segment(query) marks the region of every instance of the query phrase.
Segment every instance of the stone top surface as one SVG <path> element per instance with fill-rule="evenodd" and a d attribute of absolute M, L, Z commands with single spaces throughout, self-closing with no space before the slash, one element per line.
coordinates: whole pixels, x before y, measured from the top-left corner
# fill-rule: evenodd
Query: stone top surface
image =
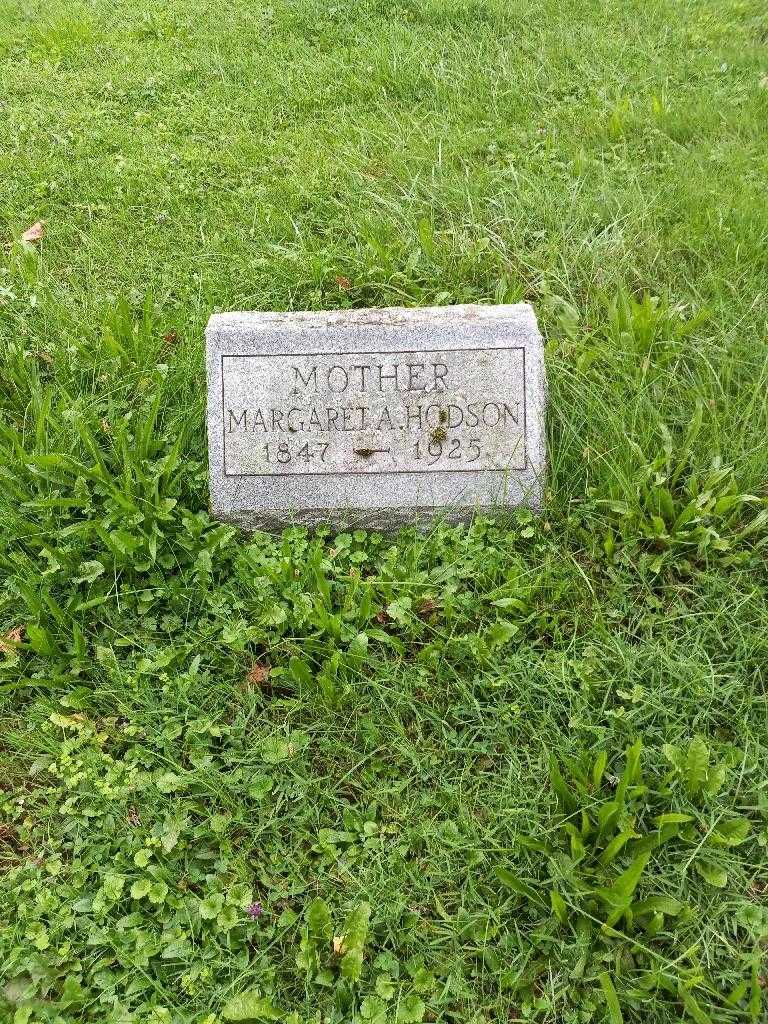
<path fill-rule="evenodd" d="M 282 327 L 293 331 L 297 326 L 322 329 L 364 326 L 399 326 L 421 322 L 427 322 L 435 325 L 445 322 L 504 320 L 508 322 L 518 320 L 522 323 L 536 322 L 532 307 L 525 303 L 510 305 L 482 305 L 470 304 L 434 307 L 398 307 L 355 309 L 326 311 L 275 312 L 265 311 L 215 313 L 210 317 L 206 333 L 244 330 L 248 331 Z"/>
<path fill-rule="evenodd" d="M 297 313 L 225 313 L 212 316 L 207 327 L 208 416 L 212 511 L 217 517 L 253 528 L 300 523 L 364 524 L 385 529 L 438 514 L 452 519 L 465 518 L 475 510 L 523 503 L 540 506 L 545 472 L 544 435 L 546 388 L 541 337 L 530 305 L 507 306 L 462 306 L 408 309 L 400 308 Z"/>

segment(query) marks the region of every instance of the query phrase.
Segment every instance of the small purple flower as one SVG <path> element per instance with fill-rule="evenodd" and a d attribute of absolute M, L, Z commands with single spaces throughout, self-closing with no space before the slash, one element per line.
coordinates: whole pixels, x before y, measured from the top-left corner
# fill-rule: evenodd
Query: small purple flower
<path fill-rule="evenodd" d="M 257 920 L 263 913 L 263 905 L 259 902 L 254 902 L 248 906 L 247 911 L 249 918 L 253 921 Z"/>

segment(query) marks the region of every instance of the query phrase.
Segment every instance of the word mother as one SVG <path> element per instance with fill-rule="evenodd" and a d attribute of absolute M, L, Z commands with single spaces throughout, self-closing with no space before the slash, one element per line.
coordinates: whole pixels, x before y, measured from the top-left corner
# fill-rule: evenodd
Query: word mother
<path fill-rule="evenodd" d="M 394 363 L 389 365 L 378 363 L 362 363 L 349 366 L 334 364 L 326 368 L 312 365 L 307 372 L 296 366 L 291 367 L 294 377 L 294 393 L 306 390 L 318 393 L 323 389 L 335 394 L 342 394 L 350 390 L 364 393 L 369 390 L 376 390 L 381 393 L 387 390 L 428 392 L 446 389 L 446 379 L 448 375 L 448 366 L 441 362 L 426 363 L 422 362 Z M 318 384 L 318 371 L 321 375 Z"/>

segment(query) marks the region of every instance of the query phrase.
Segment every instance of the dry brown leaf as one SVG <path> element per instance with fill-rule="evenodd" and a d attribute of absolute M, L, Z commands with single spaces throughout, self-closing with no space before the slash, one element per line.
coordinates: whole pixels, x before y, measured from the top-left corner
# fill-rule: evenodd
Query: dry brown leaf
<path fill-rule="evenodd" d="M 346 952 L 346 936 L 334 936 L 332 942 L 334 955 L 341 956 Z"/>
<path fill-rule="evenodd" d="M 29 243 L 39 242 L 45 236 L 45 222 L 41 220 L 31 225 L 21 236 L 21 241 Z"/>
<path fill-rule="evenodd" d="M 262 687 L 267 684 L 271 671 L 271 666 L 261 663 L 255 663 L 248 673 L 246 679 L 250 685 Z"/>
<path fill-rule="evenodd" d="M 16 648 L 22 641 L 24 630 L 24 626 L 17 626 L 12 629 L 2 638 L 0 638 L 0 651 L 6 654 L 12 654 Z"/>
<path fill-rule="evenodd" d="M 352 286 L 350 279 L 348 277 L 341 275 L 337 275 L 334 280 L 340 289 L 345 290 L 349 290 Z"/>
<path fill-rule="evenodd" d="M 768 894 L 768 880 L 757 879 L 753 879 L 748 886 L 746 895 L 750 899 L 757 902 L 761 902 Z"/>

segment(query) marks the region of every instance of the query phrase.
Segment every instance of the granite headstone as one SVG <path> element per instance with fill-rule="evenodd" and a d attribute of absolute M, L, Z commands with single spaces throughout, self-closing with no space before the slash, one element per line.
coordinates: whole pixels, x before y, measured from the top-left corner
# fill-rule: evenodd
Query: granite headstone
<path fill-rule="evenodd" d="M 533 310 L 528 304 L 288 313 L 224 313 L 212 315 L 207 328 L 208 426 L 212 514 L 248 528 L 268 528 L 293 523 L 367 526 L 386 529 L 438 515 L 456 521 L 478 511 L 525 503 L 537 509 L 542 504 L 545 473 L 546 384 L 542 340 Z"/>

